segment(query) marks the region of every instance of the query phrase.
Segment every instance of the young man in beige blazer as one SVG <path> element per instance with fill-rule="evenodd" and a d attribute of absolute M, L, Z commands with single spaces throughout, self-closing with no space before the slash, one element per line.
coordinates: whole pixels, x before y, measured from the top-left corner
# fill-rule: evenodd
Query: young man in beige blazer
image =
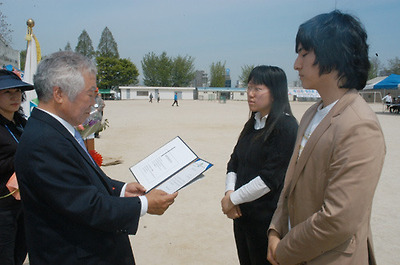
<path fill-rule="evenodd" d="M 268 260 L 273 264 L 287 265 L 296 264 L 376 264 L 372 243 L 370 221 L 373 196 L 380 176 L 386 151 L 382 130 L 375 114 L 357 92 L 365 86 L 370 66 L 368 55 L 367 35 L 362 25 L 356 18 L 336 10 L 330 13 L 318 15 L 300 26 L 296 38 L 296 50 L 298 56 L 293 67 L 298 71 L 304 88 L 317 90 L 322 99 L 307 110 L 300 123 L 296 145 L 286 175 L 285 184 L 268 232 L 269 237 Z"/>

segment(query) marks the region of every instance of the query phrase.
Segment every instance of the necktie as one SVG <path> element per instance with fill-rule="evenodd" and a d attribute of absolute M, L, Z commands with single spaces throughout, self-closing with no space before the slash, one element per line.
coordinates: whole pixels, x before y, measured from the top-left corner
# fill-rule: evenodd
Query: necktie
<path fill-rule="evenodd" d="M 74 136 L 80 145 L 87 154 L 93 163 L 95 164 L 95 163 L 88 151 L 85 145 L 83 138 L 82 138 L 80 133 L 75 129 Z"/>

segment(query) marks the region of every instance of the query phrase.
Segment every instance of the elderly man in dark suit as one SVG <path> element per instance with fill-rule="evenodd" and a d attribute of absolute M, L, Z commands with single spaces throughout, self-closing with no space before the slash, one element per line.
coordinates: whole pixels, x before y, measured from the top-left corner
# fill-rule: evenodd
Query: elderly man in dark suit
<path fill-rule="evenodd" d="M 128 235 L 136 233 L 140 216 L 146 213 L 161 215 L 173 203 L 177 193 L 171 195 L 159 190 L 154 190 L 144 195 L 145 189 L 138 183 L 127 184 L 111 179 L 93 162 L 74 127 L 84 122 L 90 114 L 91 106 L 95 104 L 96 88 L 96 67 L 90 60 L 76 53 L 70 52 L 59 52 L 51 55 L 39 64 L 34 80 L 39 102 L 38 108 L 33 110 L 18 148 L 15 162 L 16 172 L 19 182 L 26 221 L 28 251 L 31 265 L 56 264 L 135 264 Z"/>

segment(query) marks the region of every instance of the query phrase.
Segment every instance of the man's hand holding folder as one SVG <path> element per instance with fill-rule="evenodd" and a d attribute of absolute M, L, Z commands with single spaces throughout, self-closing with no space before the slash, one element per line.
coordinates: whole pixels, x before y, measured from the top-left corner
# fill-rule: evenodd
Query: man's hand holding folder
<path fill-rule="evenodd" d="M 145 195 L 148 201 L 148 208 L 147 213 L 157 215 L 162 215 L 168 208 L 168 207 L 174 203 L 174 201 L 178 194 L 178 192 L 172 193 L 174 194 L 169 194 L 164 191 L 156 189 L 154 189 Z"/>
<path fill-rule="evenodd" d="M 128 183 L 125 189 L 125 197 L 135 197 L 145 195 L 147 200 L 148 206 L 147 213 L 155 215 L 162 215 L 173 203 L 178 194 L 178 191 L 172 194 L 168 194 L 167 192 L 157 189 L 152 190 L 146 194 L 146 189 L 140 184 L 136 182 L 131 182 L 133 183 Z"/>

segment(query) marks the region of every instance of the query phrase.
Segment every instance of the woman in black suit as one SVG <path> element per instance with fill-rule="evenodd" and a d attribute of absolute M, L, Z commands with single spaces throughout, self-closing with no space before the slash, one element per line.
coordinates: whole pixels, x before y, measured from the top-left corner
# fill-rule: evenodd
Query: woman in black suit
<path fill-rule="evenodd" d="M 25 241 L 23 216 L 20 201 L 14 198 L 6 186 L 6 184 L 15 171 L 14 168 L 14 156 L 24 127 L 26 123 L 21 106 L 23 95 L 23 91 L 32 90 L 33 86 L 22 81 L 17 75 L 12 72 L 2 69 L 0 72 L 0 264 L 5 265 L 23 264 L 26 257 L 27 251 Z"/>
<path fill-rule="evenodd" d="M 274 212 L 283 186 L 285 173 L 295 144 L 298 124 L 291 111 L 288 99 L 287 79 L 283 70 L 274 66 L 258 66 L 251 71 L 248 80 L 248 103 L 251 114 L 240 135 L 227 166 L 226 191 L 221 203 L 223 212 L 230 218 L 234 220 L 234 233 L 240 264 L 245 265 L 271 264 L 267 261 L 267 253 L 268 241 L 266 232 Z"/>

